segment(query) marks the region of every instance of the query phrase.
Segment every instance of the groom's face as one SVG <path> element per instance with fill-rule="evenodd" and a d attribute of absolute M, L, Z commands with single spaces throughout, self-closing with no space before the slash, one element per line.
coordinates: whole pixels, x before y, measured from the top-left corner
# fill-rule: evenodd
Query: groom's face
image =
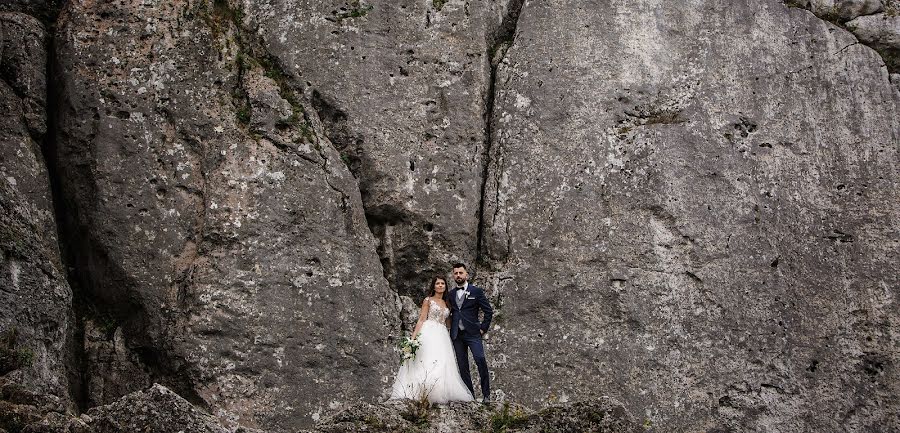
<path fill-rule="evenodd" d="M 467 270 L 461 267 L 459 268 L 453 268 L 452 273 L 454 280 L 458 286 L 462 285 L 467 281 L 468 275 Z"/>

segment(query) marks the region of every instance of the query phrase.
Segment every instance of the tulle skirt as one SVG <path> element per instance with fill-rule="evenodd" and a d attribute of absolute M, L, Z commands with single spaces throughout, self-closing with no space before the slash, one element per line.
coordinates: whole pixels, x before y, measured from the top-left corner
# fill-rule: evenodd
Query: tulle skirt
<path fill-rule="evenodd" d="M 445 326 L 432 320 L 426 320 L 420 329 L 418 337 L 420 346 L 414 359 L 403 361 L 393 385 L 390 399 L 419 399 L 424 396 L 432 403 L 446 403 L 452 401 L 474 401 L 473 397 L 460 376 L 448 330 Z"/>

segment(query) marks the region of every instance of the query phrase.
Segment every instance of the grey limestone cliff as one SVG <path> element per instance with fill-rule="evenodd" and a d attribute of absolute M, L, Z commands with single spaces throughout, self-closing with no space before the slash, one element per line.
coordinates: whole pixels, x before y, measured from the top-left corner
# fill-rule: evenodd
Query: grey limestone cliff
<path fill-rule="evenodd" d="M 900 217 L 898 5 L 894 0 L 591 1 L 587 0 L 185 0 L 49 1 L 16 0 L 0 4 L 0 101 L 7 114 L 0 123 L 0 248 L 0 409 L 0 428 L 10 431 L 163 431 L 168 427 L 212 431 L 319 429 L 496 430 L 860 432 L 900 430 L 900 324 L 897 317 Z M 516 415 L 464 404 L 410 413 L 403 403 L 383 403 L 398 365 L 393 343 L 411 327 L 427 280 L 459 260 L 467 263 L 476 283 L 485 287 L 498 314 L 486 341 L 496 402 L 511 402 Z M 141 418 L 141 410 L 173 417 Z"/>

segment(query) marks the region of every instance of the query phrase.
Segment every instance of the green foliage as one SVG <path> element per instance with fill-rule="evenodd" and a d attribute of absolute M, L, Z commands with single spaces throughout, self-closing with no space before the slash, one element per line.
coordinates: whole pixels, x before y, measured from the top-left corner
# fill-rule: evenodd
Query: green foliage
<path fill-rule="evenodd" d="M 239 27 L 244 18 L 244 13 L 241 9 L 232 7 L 227 0 L 214 0 L 213 7 L 214 14 L 224 20 L 233 23 L 238 27 Z"/>
<path fill-rule="evenodd" d="M 840 17 L 839 9 L 837 5 L 833 5 L 829 10 L 825 12 L 819 17 L 827 21 L 839 24 L 843 21 Z"/>
<path fill-rule="evenodd" d="M 241 124 L 245 125 L 249 125 L 251 117 L 251 111 L 249 105 L 241 105 L 236 112 L 236 117 Z"/>
<path fill-rule="evenodd" d="M 683 123 L 684 121 L 679 118 L 679 112 L 661 110 L 651 113 L 646 119 L 645 125 L 662 124 L 672 124 Z"/>
<path fill-rule="evenodd" d="M 440 11 L 442 8 L 449 0 L 432 0 L 433 5 L 436 10 Z"/>
<path fill-rule="evenodd" d="M 206 21 L 215 34 L 230 34 L 229 39 L 237 45 L 237 52 L 235 56 L 235 64 L 239 72 L 239 83 L 244 74 L 253 69 L 262 69 L 263 75 L 273 80 L 278 86 L 280 96 L 291 104 L 292 113 L 289 117 L 276 121 L 275 126 L 282 131 L 297 126 L 303 138 L 311 142 L 315 139 L 311 126 L 308 123 L 305 110 L 291 84 L 291 78 L 279 64 L 278 60 L 267 53 L 251 40 L 244 37 L 243 24 L 245 15 L 238 3 L 236 7 L 228 0 L 213 0 L 211 9 L 209 3 L 201 2 L 196 14 Z M 235 116 L 239 123 L 246 127 L 250 124 L 252 112 L 249 96 L 240 84 L 232 93 L 236 109 Z M 345 18 L 361 16 L 371 10 L 373 6 L 361 6 L 359 0 L 353 0 Z M 257 56 L 256 52 L 264 52 Z"/>
<path fill-rule="evenodd" d="M 325 18 L 330 21 L 339 23 L 345 19 L 350 19 L 364 17 L 375 7 L 367 4 L 366 5 L 362 4 L 360 0 L 353 0 L 349 2 L 348 7 L 342 7 L 339 9 L 331 11 L 332 17 Z"/>
<path fill-rule="evenodd" d="M 22 348 L 17 350 L 17 355 L 18 361 L 20 366 L 25 367 L 29 366 L 33 363 L 34 357 L 34 352 L 29 348 Z"/>
<path fill-rule="evenodd" d="M 30 348 L 24 347 L 18 347 L 17 341 L 18 337 L 18 331 L 15 327 L 0 333 L 0 375 L 3 375 L 11 371 L 30 366 L 33 362 L 35 357 L 34 353 Z"/>
<path fill-rule="evenodd" d="M 229 24 L 239 29 L 244 17 L 244 12 L 239 8 L 233 8 L 227 0 L 213 0 L 211 9 L 208 2 L 198 2 L 196 7 L 192 10 L 186 6 L 183 15 L 187 18 L 198 17 L 207 23 L 214 34 L 218 35 L 227 32 Z"/>
<path fill-rule="evenodd" d="M 26 239 L 17 229 L 21 227 L 13 227 L 13 224 L 2 224 L 0 227 L 0 248 L 7 257 L 26 257 L 29 250 Z"/>
<path fill-rule="evenodd" d="M 297 94 L 293 89 L 291 84 L 289 75 L 285 72 L 274 58 L 267 56 L 256 58 L 245 56 L 245 68 L 254 67 L 259 67 L 263 69 L 264 76 L 273 80 L 277 84 L 280 97 L 289 103 L 291 107 L 292 113 L 288 118 L 276 120 L 275 125 L 277 129 L 284 130 L 293 127 L 299 127 L 303 138 L 310 142 L 314 141 L 314 135 L 311 127 L 307 121 L 306 111 Z"/>
<path fill-rule="evenodd" d="M 364 419 L 364 426 L 360 426 L 363 428 L 370 427 L 376 429 L 383 429 L 387 427 L 381 419 L 376 416 L 372 415 L 366 415 Z"/>
<path fill-rule="evenodd" d="M 524 427 L 528 424 L 528 416 L 520 409 L 510 409 L 509 403 L 504 403 L 502 409 L 491 416 L 490 423 L 490 433 L 506 433 L 512 429 L 516 429 Z"/>
<path fill-rule="evenodd" d="M 82 296 L 76 296 L 74 307 L 78 316 L 82 318 L 85 322 L 89 322 L 99 329 L 107 339 L 111 339 L 116 329 L 122 325 L 122 320 L 109 309 L 100 307 L 96 304 L 88 300 Z"/>
<path fill-rule="evenodd" d="M 887 16 L 891 17 L 895 17 L 900 15 L 900 0 L 889 0 L 884 3 L 884 11 Z"/>

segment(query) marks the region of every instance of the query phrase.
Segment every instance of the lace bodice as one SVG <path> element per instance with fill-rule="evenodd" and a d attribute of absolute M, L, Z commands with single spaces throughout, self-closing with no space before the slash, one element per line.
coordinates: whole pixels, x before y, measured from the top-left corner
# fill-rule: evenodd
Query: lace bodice
<path fill-rule="evenodd" d="M 430 303 L 427 318 L 427 320 L 432 320 L 443 324 L 449 315 L 451 311 L 447 308 L 442 307 L 436 302 L 430 298 L 426 300 Z"/>

